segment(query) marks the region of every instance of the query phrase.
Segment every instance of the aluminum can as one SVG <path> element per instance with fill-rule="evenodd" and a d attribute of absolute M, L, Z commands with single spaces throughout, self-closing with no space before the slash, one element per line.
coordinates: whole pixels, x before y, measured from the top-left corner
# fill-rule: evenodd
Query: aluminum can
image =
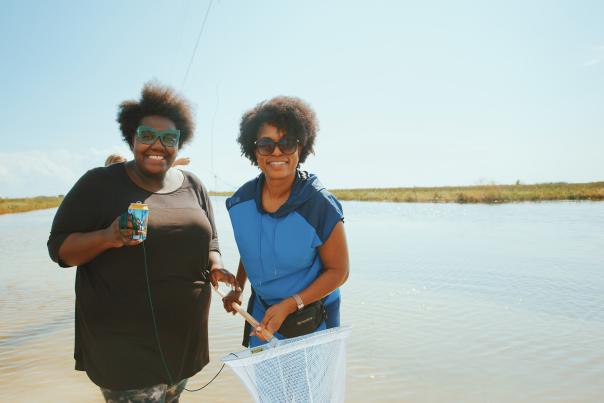
<path fill-rule="evenodd" d="M 134 233 L 132 234 L 131 239 L 136 240 L 145 240 L 147 233 L 147 226 L 149 214 L 149 210 L 147 205 L 139 201 L 139 202 L 129 204 L 128 213 L 130 216 Z M 139 233 L 135 232 L 139 231 Z"/>

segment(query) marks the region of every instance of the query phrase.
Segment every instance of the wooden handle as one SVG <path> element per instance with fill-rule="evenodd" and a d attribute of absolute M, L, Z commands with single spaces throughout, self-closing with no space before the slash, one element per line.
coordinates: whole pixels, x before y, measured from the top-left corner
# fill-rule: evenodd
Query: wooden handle
<path fill-rule="evenodd" d="M 249 324 L 255 329 L 260 325 L 258 321 L 254 318 L 238 304 L 236 302 L 232 302 L 231 306 L 241 315 L 242 315 Z M 269 331 L 263 327 L 261 334 L 265 340 L 270 340 L 273 338 L 273 334 Z M 225 298 L 226 295 L 217 287 L 211 287 L 222 297 L 220 298 Z"/>

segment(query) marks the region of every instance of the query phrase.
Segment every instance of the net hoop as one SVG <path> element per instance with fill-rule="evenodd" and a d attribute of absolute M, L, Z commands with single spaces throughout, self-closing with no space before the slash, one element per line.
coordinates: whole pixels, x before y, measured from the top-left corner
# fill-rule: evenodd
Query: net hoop
<path fill-rule="evenodd" d="M 293 338 L 283 340 L 279 340 L 275 343 L 269 343 L 256 347 L 246 349 L 236 353 L 231 353 L 220 360 L 231 367 L 237 367 L 246 366 L 253 362 L 254 364 L 296 351 L 301 349 L 328 343 L 348 338 L 350 331 L 350 326 L 343 326 L 332 328 Z"/>

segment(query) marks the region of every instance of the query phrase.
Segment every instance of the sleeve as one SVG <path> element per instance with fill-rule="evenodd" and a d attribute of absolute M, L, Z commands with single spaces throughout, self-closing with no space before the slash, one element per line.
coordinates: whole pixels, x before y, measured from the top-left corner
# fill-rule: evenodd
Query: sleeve
<path fill-rule="evenodd" d="M 62 267 L 70 267 L 59 258 L 59 250 L 63 242 L 70 234 L 80 232 L 90 232 L 98 229 L 99 221 L 99 205 L 97 196 L 100 190 L 99 183 L 102 173 L 98 168 L 89 171 L 81 177 L 67 194 L 58 209 L 54 217 L 47 245 L 51 259 Z"/>
<path fill-rule="evenodd" d="M 312 243 L 312 247 L 318 247 L 325 243 L 331 234 L 337 223 L 344 220 L 343 211 L 340 202 L 330 193 L 326 190 L 320 190 L 314 197 L 311 203 L 307 203 L 304 208 L 303 214 L 312 225 L 315 231 L 315 235 Z"/>
<path fill-rule="evenodd" d="M 344 220 L 343 210 L 341 204 L 337 199 L 337 198 L 324 189 L 321 193 L 322 196 L 321 201 L 321 210 L 323 211 L 322 218 L 319 222 L 319 228 L 317 228 L 318 234 L 322 244 L 327 241 L 337 223 Z"/>
<path fill-rule="evenodd" d="M 217 232 L 214 218 L 212 205 L 206 189 L 204 185 L 199 180 L 200 190 L 200 200 L 203 202 L 201 207 L 205 210 L 211 226 L 212 234 L 209 247 L 209 251 L 215 251 L 220 253 L 220 251 Z"/>

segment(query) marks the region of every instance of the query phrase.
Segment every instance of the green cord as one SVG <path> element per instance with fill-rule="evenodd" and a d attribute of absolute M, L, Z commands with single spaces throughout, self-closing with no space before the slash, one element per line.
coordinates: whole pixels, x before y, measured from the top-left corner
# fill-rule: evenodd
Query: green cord
<path fill-rule="evenodd" d="M 154 327 L 154 331 L 161 359 L 167 375 L 169 381 L 169 385 L 174 385 L 163 351 L 161 347 L 157 323 L 155 317 L 154 306 L 153 308 L 148 270 L 146 253 L 146 249 L 143 241 L 141 244 L 143 249 L 144 259 L 144 264 L 148 298 Z M 195 392 L 203 389 L 215 380 L 222 371 L 225 365 L 224 362 L 222 366 L 216 375 L 205 385 L 197 389 L 191 390 L 185 388 L 186 391 L 191 392 Z M 236 356 L 233 352 L 232 354 Z"/>
<path fill-rule="evenodd" d="M 154 309 L 151 296 L 150 282 L 149 279 L 147 263 L 146 250 L 143 240 L 141 244 L 143 249 L 145 274 L 147 287 L 147 291 L 151 313 L 152 317 L 157 344 L 162 362 L 166 371 L 169 382 L 169 385 L 173 385 L 171 374 L 167 365 L 163 351 L 161 346 L 157 324 L 156 322 Z"/>

